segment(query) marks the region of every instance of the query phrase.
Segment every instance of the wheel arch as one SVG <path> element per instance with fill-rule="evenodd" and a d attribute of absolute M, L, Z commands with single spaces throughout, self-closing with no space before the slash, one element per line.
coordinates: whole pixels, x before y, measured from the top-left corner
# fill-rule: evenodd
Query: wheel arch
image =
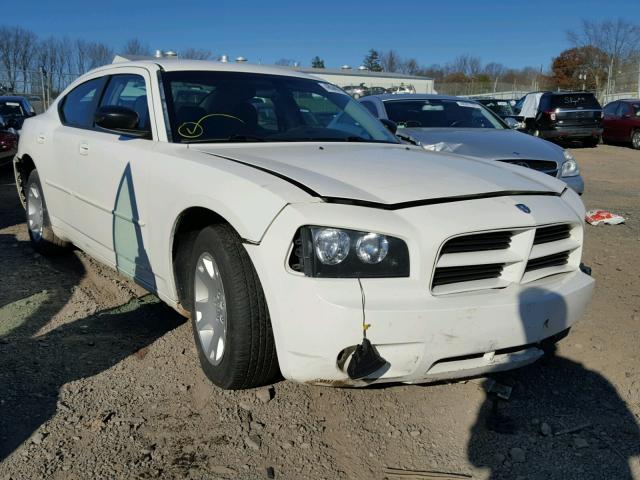
<path fill-rule="evenodd" d="M 173 281 L 178 303 L 178 310 L 185 316 L 189 316 L 190 301 L 186 296 L 186 280 L 187 271 L 183 266 L 188 261 L 191 250 L 190 246 L 192 245 L 198 233 L 204 228 L 210 225 L 219 224 L 225 224 L 230 226 L 237 234 L 238 231 L 228 220 L 221 215 L 210 208 L 198 206 L 194 206 L 184 209 L 176 218 L 173 225 L 171 240 L 171 270 L 173 277 Z"/>
<path fill-rule="evenodd" d="M 19 199 L 24 209 L 26 203 L 26 192 L 25 190 L 28 179 L 31 172 L 37 168 L 33 159 L 30 155 L 25 153 L 21 157 L 15 156 L 13 163 L 16 186 L 18 193 Z"/>

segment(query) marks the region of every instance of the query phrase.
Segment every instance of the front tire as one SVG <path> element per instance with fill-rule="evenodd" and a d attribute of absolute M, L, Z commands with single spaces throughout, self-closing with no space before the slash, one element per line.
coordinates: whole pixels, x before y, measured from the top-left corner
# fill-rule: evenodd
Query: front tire
<path fill-rule="evenodd" d="M 275 379 L 279 371 L 271 323 L 263 291 L 253 265 L 236 232 L 229 225 L 219 224 L 206 227 L 195 238 L 189 266 L 187 297 L 190 303 L 191 322 L 195 341 L 201 365 L 208 378 L 215 384 L 224 389 L 240 389 L 256 387 L 270 383 Z"/>
<path fill-rule="evenodd" d="M 45 255 L 57 254 L 64 250 L 68 243 L 56 236 L 52 229 L 39 177 L 37 170 L 33 170 L 28 177 L 25 193 L 26 200 L 25 205 L 27 216 L 27 227 L 32 247 L 39 253 Z"/>
<path fill-rule="evenodd" d="M 637 130 L 633 132 L 631 139 L 631 143 L 633 148 L 639 150 L 640 150 L 640 130 Z"/>

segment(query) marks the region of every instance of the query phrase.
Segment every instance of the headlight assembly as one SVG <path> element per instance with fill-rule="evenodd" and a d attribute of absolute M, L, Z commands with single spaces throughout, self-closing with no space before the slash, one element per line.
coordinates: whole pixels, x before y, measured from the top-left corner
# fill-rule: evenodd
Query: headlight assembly
<path fill-rule="evenodd" d="M 564 149 L 563 153 L 565 161 L 562 165 L 561 176 L 564 177 L 576 176 L 580 174 L 580 170 L 574 157 L 568 152 Z"/>
<path fill-rule="evenodd" d="M 409 257 L 407 245 L 403 240 L 378 233 L 317 226 L 304 226 L 296 234 L 289 262 L 291 268 L 311 277 L 340 278 L 358 278 L 409 277 Z"/>

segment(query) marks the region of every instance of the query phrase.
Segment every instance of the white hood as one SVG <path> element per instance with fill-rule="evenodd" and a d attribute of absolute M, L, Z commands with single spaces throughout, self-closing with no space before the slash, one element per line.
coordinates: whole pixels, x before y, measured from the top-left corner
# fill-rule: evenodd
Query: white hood
<path fill-rule="evenodd" d="M 391 204 L 448 197 L 475 195 L 499 192 L 528 192 L 559 193 L 565 188 L 565 184 L 547 175 L 517 167 L 444 153 L 427 152 L 420 148 L 399 145 L 327 143 L 319 143 L 219 145 L 189 145 L 190 149 L 242 163 L 267 171 L 302 185 L 322 197 L 342 198 L 387 204 Z"/>

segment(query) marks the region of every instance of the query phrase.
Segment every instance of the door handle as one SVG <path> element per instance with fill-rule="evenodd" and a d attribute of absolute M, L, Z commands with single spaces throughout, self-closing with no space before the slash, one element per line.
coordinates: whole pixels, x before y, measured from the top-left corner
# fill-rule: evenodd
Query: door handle
<path fill-rule="evenodd" d="M 45 135 L 41 134 L 40 133 L 37 137 L 37 143 L 43 144 L 43 142 L 44 144 L 46 139 Z"/>
<path fill-rule="evenodd" d="M 79 144 L 79 151 L 80 155 L 87 155 L 89 151 L 89 147 L 88 143 L 84 143 L 84 142 Z"/>

